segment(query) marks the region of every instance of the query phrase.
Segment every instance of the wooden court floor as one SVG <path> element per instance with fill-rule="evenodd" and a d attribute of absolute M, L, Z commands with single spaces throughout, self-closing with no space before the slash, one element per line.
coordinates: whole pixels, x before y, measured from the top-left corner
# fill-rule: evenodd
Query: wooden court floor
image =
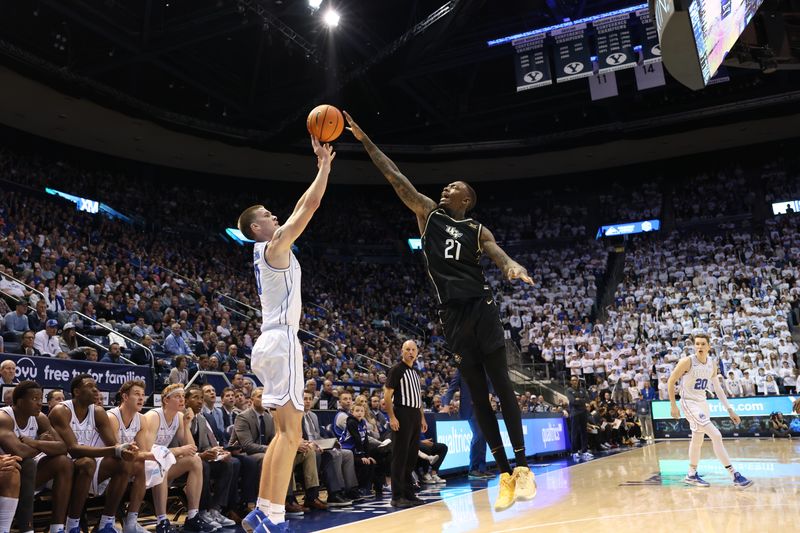
<path fill-rule="evenodd" d="M 485 490 L 447 495 L 442 501 L 323 531 L 338 532 L 358 530 L 378 533 L 477 532 L 509 533 L 514 532 L 647 532 L 660 531 L 717 533 L 795 531 L 800 520 L 800 440 L 725 440 L 726 446 L 736 468 L 755 483 L 747 489 L 736 489 L 713 454 L 710 441 L 706 440 L 698 472 L 712 485 L 709 489 L 684 486 L 681 481 L 688 466 L 688 441 L 664 442 L 546 473 L 537 474 L 538 494 L 533 501 L 516 503 L 506 511 L 494 513 L 491 505 L 497 494 L 496 480 Z"/>

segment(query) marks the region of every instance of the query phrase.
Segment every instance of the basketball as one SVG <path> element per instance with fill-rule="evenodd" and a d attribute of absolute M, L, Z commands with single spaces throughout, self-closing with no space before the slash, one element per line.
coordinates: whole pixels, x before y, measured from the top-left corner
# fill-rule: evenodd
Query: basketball
<path fill-rule="evenodd" d="M 307 128 L 309 133 L 324 143 L 331 142 L 337 139 L 343 131 L 344 123 L 342 113 L 334 106 L 325 104 L 315 107 L 309 114 L 307 120 Z"/>

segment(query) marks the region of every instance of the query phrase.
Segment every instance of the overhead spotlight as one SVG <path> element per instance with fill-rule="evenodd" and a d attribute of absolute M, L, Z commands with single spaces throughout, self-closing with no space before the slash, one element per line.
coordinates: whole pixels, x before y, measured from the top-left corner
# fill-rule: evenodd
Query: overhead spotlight
<path fill-rule="evenodd" d="M 323 16 L 323 20 L 326 25 L 331 28 L 338 26 L 341 17 L 337 12 L 330 8 Z"/>
<path fill-rule="evenodd" d="M 320 8 L 322 3 L 322 0 L 308 0 L 309 6 L 312 10 L 316 10 Z"/>

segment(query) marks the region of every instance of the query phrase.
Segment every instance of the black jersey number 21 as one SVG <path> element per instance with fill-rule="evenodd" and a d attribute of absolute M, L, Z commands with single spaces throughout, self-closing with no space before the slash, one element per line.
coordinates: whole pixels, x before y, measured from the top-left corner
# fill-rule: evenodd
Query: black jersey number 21
<path fill-rule="evenodd" d="M 446 239 L 445 244 L 444 258 L 449 259 L 454 259 L 458 261 L 460 259 L 461 245 L 459 241 L 452 239 Z M 453 256 L 453 249 L 455 249 L 455 253 Z"/>

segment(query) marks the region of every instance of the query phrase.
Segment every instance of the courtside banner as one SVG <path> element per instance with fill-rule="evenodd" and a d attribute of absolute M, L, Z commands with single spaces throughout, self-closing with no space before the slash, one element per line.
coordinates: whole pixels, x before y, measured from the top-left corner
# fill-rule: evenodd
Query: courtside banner
<path fill-rule="evenodd" d="M 649 11 L 645 9 L 635 11 L 635 15 L 638 17 L 644 28 L 644 38 L 642 44 L 642 51 L 644 64 L 662 61 L 657 29 L 651 18 Z"/>
<path fill-rule="evenodd" d="M 545 35 L 540 35 L 531 38 L 513 42 L 517 54 L 515 60 L 515 67 L 517 92 L 552 84 L 552 76 L 549 59 L 544 45 Z"/>
<path fill-rule="evenodd" d="M 85 373 L 91 375 L 95 380 L 100 391 L 109 393 L 109 398 L 113 400 L 114 396 L 119 390 L 122 384 L 130 380 L 142 380 L 146 385 L 146 395 L 151 396 L 153 392 L 153 380 L 150 367 L 121 364 L 114 364 L 45 357 L 11 355 L 1 354 L 3 360 L 10 359 L 16 363 L 16 377 L 17 381 L 31 380 L 37 382 L 44 389 L 51 389 L 58 388 L 63 389 L 68 399 L 70 398 L 70 381 L 79 374 Z"/>
<path fill-rule="evenodd" d="M 761 397 L 737 398 L 728 398 L 729 403 L 739 417 L 764 416 L 769 417 L 772 412 L 781 412 L 784 416 L 792 415 L 792 404 L 799 397 L 795 396 L 765 396 Z M 670 401 L 652 401 L 652 414 L 654 420 L 671 419 Z M 728 414 L 718 399 L 708 399 L 710 414 L 712 418 L 728 418 Z M 684 417 L 683 409 L 680 416 Z"/>
<path fill-rule="evenodd" d="M 628 25 L 630 18 L 628 13 L 597 21 L 593 23 L 597 33 L 596 39 L 597 45 L 597 58 L 600 74 L 633 67 L 637 64 L 638 54 L 634 52 L 631 42 L 631 33 Z"/>
<path fill-rule="evenodd" d="M 552 417 L 522 418 L 523 432 L 527 455 L 558 453 L 569 450 L 568 428 L 565 419 L 559 416 Z M 469 468 L 469 455 L 472 432 L 467 420 L 436 420 L 436 441 L 448 445 L 448 453 L 440 469 L 444 471 L 454 469 Z M 510 442 L 504 420 L 499 419 L 499 427 L 503 444 L 509 457 L 513 457 L 513 448 Z M 494 459 L 487 445 L 485 459 L 487 463 L 493 463 Z"/>
<path fill-rule="evenodd" d="M 555 30 L 550 33 L 556 43 L 554 54 L 554 62 L 555 76 L 558 83 L 580 78 L 593 76 L 591 56 L 588 46 L 586 34 L 586 24 L 580 24 L 566 28 Z"/>

